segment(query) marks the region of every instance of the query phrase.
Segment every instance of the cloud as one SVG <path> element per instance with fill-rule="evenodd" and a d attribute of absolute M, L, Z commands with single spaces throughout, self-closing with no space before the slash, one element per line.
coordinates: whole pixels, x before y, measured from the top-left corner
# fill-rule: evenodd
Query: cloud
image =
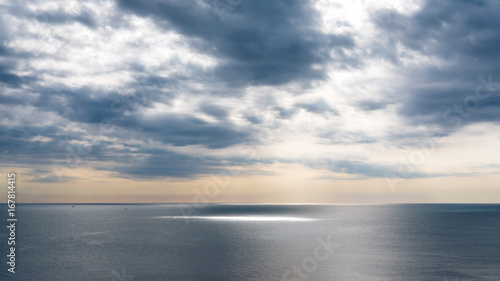
<path fill-rule="evenodd" d="M 12 6 L 9 8 L 10 12 L 15 14 L 19 17 L 23 17 L 27 20 L 33 20 L 41 24 L 55 25 L 59 25 L 75 23 L 79 23 L 90 28 L 96 28 L 97 26 L 94 13 L 83 4 L 71 3 L 65 5 L 61 3 L 49 3 L 49 6 L 45 8 L 38 8 L 34 10 L 27 9 L 25 5 Z"/>
<path fill-rule="evenodd" d="M 386 108 L 387 104 L 386 102 L 381 102 L 369 100 L 365 100 L 358 103 L 357 106 L 361 109 L 365 111 L 369 111 L 378 110 Z"/>
<path fill-rule="evenodd" d="M 408 172 L 408 167 L 403 165 L 390 165 L 378 163 L 372 163 L 368 162 L 368 159 L 352 160 L 341 160 L 317 159 L 317 161 L 307 163 L 308 166 L 317 169 L 326 169 L 336 173 L 339 173 L 358 176 L 353 179 L 382 178 L 391 177 L 404 179 L 427 178 L 432 177 L 451 176 L 449 175 L 457 176 L 457 174 L 429 173 L 415 171 L 411 172 Z M 336 180 L 340 178 L 332 178 Z"/>
<path fill-rule="evenodd" d="M 363 161 L 341 160 L 336 160 L 324 159 L 317 162 L 313 162 L 308 164 L 310 166 L 316 168 L 320 168 L 327 169 L 333 172 L 349 174 L 356 175 L 368 178 L 374 177 L 375 178 L 380 178 L 385 177 L 387 171 L 390 171 L 387 166 L 379 165 L 369 164 Z"/>
<path fill-rule="evenodd" d="M 277 106 L 274 108 L 278 113 L 279 118 L 285 119 L 289 119 L 293 117 L 297 112 L 297 109 L 295 108 L 285 108 Z"/>
<path fill-rule="evenodd" d="M 33 182 L 52 182 L 51 170 L 38 168 L 55 164 L 67 166 L 68 158 L 74 162 L 75 150 L 81 165 L 116 173 L 116 177 L 139 178 L 190 178 L 215 172 L 226 166 L 242 166 L 254 174 L 266 174 L 259 167 L 273 162 L 304 163 L 312 168 L 353 175 L 358 179 L 384 177 L 386 172 L 398 172 L 397 158 L 379 163 L 373 148 L 378 145 L 393 151 L 414 145 L 425 137 L 450 138 L 459 128 L 449 126 L 460 117 L 461 123 L 499 122 L 500 63 L 499 6 L 495 1 L 452 1 L 403 4 L 397 10 L 380 3 L 380 10 L 364 6 L 353 14 L 345 10 L 349 3 L 331 6 L 315 1 L 219 1 L 227 6 L 216 6 L 214 1 L 153 1 L 119 0 L 105 5 L 92 1 L 71 5 L 32 1 L 2 5 L 0 41 L 0 157 L 3 163 L 33 167 Z M 478 100 L 477 110 L 461 112 L 456 108 L 475 107 L 473 98 L 478 85 L 489 97 Z M 251 144 L 257 152 L 255 157 L 243 157 L 236 151 Z M 444 173 L 416 173 L 414 177 L 453 175 Z M 483 80 L 490 81 L 490 74 L 495 91 L 488 92 Z M 303 150 L 309 156 L 293 158 Z M 102 122 L 110 125 L 109 130 L 101 130 Z M 317 161 L 318 154 L 331 160 Z M 442 117 L 450 109 L 448 119 Z"/>
<path fill-rule="evenodd" d="M 202 157 L 194 157 L 164 150 L 158 150 L 153 153 L 149 153 L 148 156 L 137 161 L 129 162 L 130 164 L 122 166 L 114 167 L 111 170 L 116 171 L 125 177 L 138 178 L 162 178 L 166 177 L 183 178 L 190 178 L 197 175 L 215 172 L 217 168 L 211 166 L 219 166 L 218 162 L 212 161 L 212 162 Z"/>
<path fill-rule="evenodd" d="M 16 88 L 20 87 L 21 83 L 22 84 L 22 78 L 16 75 L 4 72 L 3 73 L 1 67 L 0 69 L 0 83 L 2 83 L 8 86 Z"/>
<path fill-rule="evenodd" d="M 487 78 L 491 73 L 496 81 L 500 81 L 500 55 L 497 51 L 500 47 L 500 34 L 496 31 L 500 21 L 497 15 L 500 11 L 500 7 L 496 1 L 442 1 L 438 3 L 431 1 L 425 1 L 421 8 L 412 13 L 403 13 L 393 10 L 382 9 L 372 13 L 372 20 L 379 29 L 379 38 L 372 43 L 372 55 L 376 57 L 381 56 L 399 66 L 406 65 L 402 70 L 406 78 L 396 81 L 398 85 L 395 91 L 400 92 L 398 100 L 402 105 L 398 113 L 414 124 L 439 124 L 445 127 L 450 127 L 443 116 L 448 109 L 452 109 L 451 117 L 460 118 L 468 122 L 498 121 L 498 95 L 484 100 L 474 98 L 477 86 L 481 85 L 480 77 Z M 461 113 L 457 109 L 453 109 L 455 105 L 464 107 L 469 97 L 469 104 L 473 106 L 477 101 L 478 111 Z M 410 63 L 413 60 L 418 60 L 417 64 Z M 386 50 L 382 53 L 375 50 Z"/>
<path fill-rule="evenodd" d="M 226 119 L 229 115 L 228 111 L 224 108 L 220 106 L 212 104 L 203 104 L 200 106 L 200 110 L 204 113 L 213 117 L 220 119 Z"/>
<path fill-rule="evenodd" d="M 253 124 L 261 124 L 262 122 L 261 118 L 260 118 L 257 116 L 249 114 L 245 114 L 245 116 L 244 116 L 246 120 Z"/>
<path fill-rule="evenodd" d="M 213 71 L 218 78 L 232 86 L 261 85 L 279 85 L 291 82 L 305 82 L 326 78 L 325 70 L 320 67 L 332 60 L 331 51 L 354 47 L 352 36 L 346 35 L 325 34 L 316 29 L 318 12 L 306 1 L 246 1 L 239 7 L 221 20 L 217 14 L 217 8 L 198 1 L 152 1 L 146 2 L 131 0 L 120 0 L 120 6 L 125 10 L 142 16 L 155 18 L 165 30 L 173 30 L 185 36 L 190 45 L 201 52 L 215 57 L 220 61 Z"/>
<path fill-rule="evenodd" d="M 122 127 L 141 132 L 149 138 L 177 146 L 200 145 L 210 148 L 222 148 L 249 141 L 249 133 L 237 128 L 229 122 L 214 123 L 210 123 L 201 119 L 184 114 L 162 114 L 157 116 L 137 117 L 124 118 L 124 119 L 117 121 L 117 125 Z"/>
<path fill-rule="evenodd" d="M 334 109 L 335 108 L 330 107 L 326 101 L 322 99 L 315 100 L 317 101 L 306 103 L 298 103 L 294 106 L 301 108 L 307 111 L 308 112 L 319 114 L 324 114 L 328 112 L 333 114 L 335 115 L 339 115 L 339 114 L 338 110 Z"/>

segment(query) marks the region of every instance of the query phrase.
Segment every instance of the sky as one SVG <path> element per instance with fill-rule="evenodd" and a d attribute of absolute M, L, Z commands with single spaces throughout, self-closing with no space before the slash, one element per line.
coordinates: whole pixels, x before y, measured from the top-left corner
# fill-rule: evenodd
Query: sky
<path fill-rule="evenodd" d="M 16 172 L 18 202 L 169 203 L 365 203 L 500 202 L 500 67 L 500 1 L 378 1 L 220 0 L 148 1 L 130 0 L 102 1 L 0 1 L 0 169 L 7 187 L 7 173 Z M 0 194 L 0 199 L 6 201 L 6 191 Z"/>

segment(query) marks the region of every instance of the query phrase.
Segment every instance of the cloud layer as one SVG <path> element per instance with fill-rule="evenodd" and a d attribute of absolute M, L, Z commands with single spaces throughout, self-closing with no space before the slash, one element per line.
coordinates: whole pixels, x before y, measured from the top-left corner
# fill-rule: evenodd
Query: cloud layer
<path fill-rule="evenodd" d="M 437 149 L 447 149 L 446 141 L 475 125 L 479 136 L 495 134 L 486 128 L 497 125 L 500 111 L 500 68 L 499 4 L 494 1 L 410 1 L 406 3 L 379 2 L 376 6 L 364 1 L 329 3 L 321 1 L 153 1 L 119 0 L 115 1 L 51 2 L 39 1 L 5 2 L 1 3 L 0 58 L 0 155 L 3 165 L 27 168 L 33 172 L 32 182 L 51 182 L 60 167 L 71 169 L 83 167 L 109 172 L 120 178 L 165 178 L 190 179 L 238 166 L 250 174 L 270 174 L 262 166 L 278 163 L 298 164 L 336 179 L 381 178 L 407 170 L 408 153 L 418 148 L 423 139 L 435 142 Z M 446 167 L 447 160 L 436 170 L 423 164 L 405 178 L 439 177 L 458 173 Z M 484 158 L 474 164 L 492 167 L 498 164 Z"/>

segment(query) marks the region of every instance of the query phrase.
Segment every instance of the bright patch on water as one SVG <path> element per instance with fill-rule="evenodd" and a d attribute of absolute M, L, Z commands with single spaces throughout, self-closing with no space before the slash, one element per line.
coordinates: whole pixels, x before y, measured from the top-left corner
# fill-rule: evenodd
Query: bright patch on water
<path fill-rule="evenodd" d="M 296 217 L 274 216 L 156 216 L 152 218 L 161 219 L 189 219 L 204 220 L 227 221 L 242 221 L 247 222 L 251 221 L 262 222 L 268 221 L 277 222 L 281 221 L 296 222 L 314 221 L 319 220 L 314 218 Z"/>

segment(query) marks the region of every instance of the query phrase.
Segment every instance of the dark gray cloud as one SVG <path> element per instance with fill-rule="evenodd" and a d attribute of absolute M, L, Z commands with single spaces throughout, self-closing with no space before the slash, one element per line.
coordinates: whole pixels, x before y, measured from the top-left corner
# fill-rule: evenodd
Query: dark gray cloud
<path fill-rule="evenodd" d="M 181 178 L 194 178 L 200 175 L 215 174 L 227 175 L 229 171 L 238 175 L 244 175 L 269 174 L 267 171 L 241 170 L 241 166 L 249 166 L 256 163 L 270 164 L 274 161 L 263 159 L 259 160 L 243 157 L 210 157 L 196 156 L 179 153 L 163 149 L 151 149 L 139 147 L 135 153 L 146 156 L 140 157 L 135 157 L 134 161 L 130 161 L 121 163 L 117 162 L 115 166 L 98 166 L 97 169 L 118 172 L 121 176 L 131 178 L 162 178 L 166 177 Z"/>
<path fill-rule="evenodd" d="M 11 54 L 11 53 L 10 49 L 6 46 L 6 43 L 8 43 L 8 40 L 5 28 L 2 28 L 0 31 L 0 57 L 3 57 Z M 2 16 L 0 16 L 0 24 L 5 27 L 5 24 Z"/>
<path fill-rule="evenodd" d="M 8 54 L 9 54 L 9 50 L 3 45 L 4 44 L 0 42 L 0 56 L 4 56 Z"/>
<path fill-rule="evenodd" d="M 339 115 L 339 111 L 335 109 L 330 106 L 326 101 L 322 99 L 318 99 L 318 100 L 312 102 L 302 103 L 298 103 L 295 105 L 297 108 L 301 108 L 309 112 L 319 114 L 331 113 L 335 115 Z"/>
<path fill-rule="evenodd" d="M 16 88 L 21 86 L 20 85 L 22 84 L 22 78 L 14 74 L 11 74 L 7 72 L 3 72 L 1 66 L 0 67 L 0 83 L 2 83 L 5 85 Z"/>
<path fill-rule="evenodd" d="M 63 122 L 56 125 L 35 127 L 25 124 L 21 126 L 0 126 L 0 159 L 5 163 L 23 164 L 29 167 L 36 167 L 40 165 L 64 169 L 90 165 L 97 169 L 114 171 L 124 177 L 191 177 L 217 170 L 228 159 L 216 159 L 206 160 L 202 157 L 195 157 L 162 149 L 147 149 L 128 146 L 125 141 L 133 139 L 144 143 L 154 140 L 177 146 L 198 145 L 214 149 L 222 148 L 249 141 L 250 133 L 243 130 L 228 122 L 209 123 L 186 113 L 172 113 L 149 117 L 142 116 L 141 112 L 158 102 L 168 105 L 175 94 L 169 91 L 169 79 L 136 73 L 137 83 L 131 84 L 129 88 L 135 89 L 132 94 L 125 95 L 118 92 L 107 92 L 88 87 L 72 88 L 62 85 L 58 88 L 39 87 L 34 84 L 28 93 L 19 89 L 10 93 L 0 92 L 1 105 L 32 106 L 40 113 L 53 113 L 63 118 Z M 32 182 L 58 182 L 60 178 L 53 176 L 51 171 L 38 171 Z M 205 105 L 203 110 L 222 119 L 228 116 L 228 112 L 221 107 L 213 105 Z M 20 114 L 14 110 L 1 112 L 0 116 L 4 120 L 12 120 Z M 125 142 L 121 149 L 112 146 L 116 143 L 100 140 L 101 137 L 117 138 Z M 99 131 L 100 123 L 105 120 L 112 125 L 112 130 L 104 132 Z M 68 122 L 82 130 L 66 131 L 65 126 Z M 71 141 L 89 140 L 90 144 L 79 146 Z M 63 181 L 72 178 L 63 176 Z"/>
<path fill-rule="evenodd" d="M 297 113 L 298 109 L 297 107 L 292 107 L 288 108 L 288 107 L 275 106 L 273 109 L 277 112 L 278 115 L 277 116 L 282 119 L 289 119 L 291 118 Z"/>
<path fill-rule="evenodd" d="M 7 27 L 9 26 L 5 22 L 2 16 L 0 14 L 0 24 L 3 28 L 0 30 L 0 94 L 2 94 L 2 89 L 1 87 L 18 88 L 27 83 L 31 82 L 36 79 L 32 77 L 20 76 L 15 73 L 18 62 L 14 59 L 16 58 L 30 55 L 22 52 L 18 52 L 13 48 L 8 46 L 11 40 L 9 34 Z M 0 11 L 2 11 L 2 7 L 0 7 Z"/>
<path fill-rule="evenodd" d="M 387 167 L 386 169 L 381 165 L 371 165 L 361 161 L 339 160 L 334 161 L 326 161 L 326 166 L 329 170 L 334 172 L 341 173 L 353 174 L 362 176 L 367 177 L 371 177 L 380 178 L 385 177 L 387 171 L 388 171 Z"/>
<path fill-rule="evenodd" d="M 448 0 L 437 3 L 426 1 L 419 11 L 409 15 L 403 15 L 391 10 L 383 10 L 373 13 L 373 20 L 384 32 L 386 43 L 392 45 L 400 43 L 414 50 L 451 59 L 471 58 L 475 59 L 488 60 L 492 58 L 498 58 L 498 49 L 500 42 L 496 27 L 500 21 L 496 16 L 500 8 L 498 2 L 494 1 L 452 1 Z"/>
<path fill-rule="evenodd" d="M 130 138 L 129 130 L 102 136 L 99 131 L 87 132 L 62 132 L 59 126 L 25 126 L 21 129 L 13 126 L 0 126 L 0 162 L 5 163 L 14 163 L 30 167 L 33 171 L 33 177 L 32 182 L 43 182 L 41 183 L 68 181 L 73 179 L 69 174 L 58 178 L 56 170 L 63 170 L 83 166 L 89 166 L 98 170 L 117 172 L 121 177 L 132 178 L 160 178 L 164 177 L 191 178 L 199 175 L 217 172 L 235 165 L 251 165 L 255 160 L 243 158 L 225 157 L 211 157 L 195 156 L 176 152 L 162 148 L 156 148 L 150 145 L 145 145 L 149 140 L 150 134 L 144 134 L 134 140 L 144 142 L 144 145 L 128 144 L 126 140 Z M 200 142 L 204 139 L 210 139 L 216 147 L 227 144 L 221 138 L 227 138 L 227 134 L 219 136 L 207 136 L 201 135 Z M 122 141 L 122 146 L 116 146 L 115 142 L 102 140 L 101 137 L 119 137 Z M 80 145 L 72 141 L 90 140 L 88 144 Z M 172 138 L 179 138 L 186 137 L 181 132 Z M 194 131 L 190 133 L 195 135 L 200 132 Z"/>
<path fill-rule="evenodd" d="M 128 103 L 121 103 L 121 96 L 117 93 L 108 93 L 96 92 L 89 88 L 69 89 L 67 90 L 42 88 L 38 90 L 41 93 L 38 98 L 34 99 L 32 104 L 42 111 L 48 111 L 55 112 L 59 115 L 71 121 L 85 123 L 98 123 L 107 118 L 118 118 L 127 112 L 136 110 L 141 104 L 139 103 L 143 99 L 138 99 L 128 107 Z M 94 98 L 91 94 L 97 94 Z"/>
<path fill-rule="evenodd" d="M 129 165 L 114 167 L 110 170 L 116 171 L 125 177 L 140 178 L 159 178 L 164 177 L 189 178 L 201 174 L 206 174 L 215 172 L 220 164 L 214 161 L 210 161 L 201 157 L 193 157 L 186 155 L 164 150 L 159 150 L 154 153 L 150 153 L 148 157 L 131 162 Z M 106 167 L 105 169 L 110 169 L 110 167 Z"/>
<path fill-rule="evenodd" d="M 387 165 L 378 163 L 376 164 L 368 163 L 366 159 L 352 160 L 341 160 L 319 159 L 316 161 L 307 163 L 308 166 L 316 169 L 326 169 L 336 173 L 343 173 L 353 175 L 357 175 L 356 179 L 377 178 L 384 178 L 388 177 L 406 179 L 435 177 L 444 176 L 446 174 L 434 173 L 428 173 L 413 171 L 409 172 L 411 167 L 403 164 L 397 165 Z"/>
<path fill-rule="evenodd" d="M 213 104 L 203 104 L 200 106 L 200 110 L 204 113 L 208 115 L 212 116 L 219 119 L 226 119 L 229 115 L 228 111 L 224 108 L 220 106 Z"/>
<path fill-rule="evenodd" d="M 149 138 L 157 140 L 177 146 L 200 145 L 210 148 L 222 148 L 249 141 L 250 133 L 239 128 L 228 122 L 210 123 L 198 118 L 189 115 L 181 114 L 164 114 L 159 116 L 149 117 L 130 117 L 117 120 L 116 124 L 121 127 L 140 132 Z"/>
<path fill-rule="evenodd" d="M 3 92 L 5 91 L 0 90 L 0 104 L 7 105 L 18 105 L 25 104 L 25 102 L 20 98 L 14 95 L 7 95 Z"/>
<path fill-rule="evenodd" d="M 52 126 L 41 127 L 27 126 L 20 128 L 5 126 L 0 126 L 0 146 L 1 150 L 0 159 L 4 163 L 28 164 L 33 165 L 45 165 L 56 159 L 64 159 L 66 152 L 64 144 L 64 140 L 70 138 L 78 138 L 78 133 L 72 136 L 67 134 L 62 133 L 58 127 Z M 37 137 L 41 137 L 52 138 L 48 141 L 38 141 L 33 139 Z"/>
<path fill-rule="evenodd" d="M 66 24 L 74 22 L 77 22 L 81 24 L 90 28 L 96 28 L 97 24 L 91 11 L 87 9 L 83 9 L 79 6 L 78 10 L 75 10 L 75 14 L 68 13 L 60 8 L 57 10 L 48 10 L 46 11 L 42 10 L 38 10 L 34 13 L 30 15 L 35 18 L 38 22 L 42 23 L 53 24 Z"/>
<path fill-rule="evenodd" d="M 489 121 L 497 122 L 500 118 L 498 114 L 499 110 L 498 93 L 491 92 L 491 96 L 484 99 L 474 98 L 477 87 L 482 84 L 478 79 L 479 75 L 486 79 L 491 73 L 494 81 L 500 81 L 500 33 L 498 33 L 500 5 L 497 1 L 479 1 L 426 1 L 418 11 L 407 15 L 391 10 L 380 10 L 372 13 L 372 19 L 381 31 L 372 46 L 372 56 L 381 56 L 400 66 L 407 78 L 401 82 L 396 91 L 397 100 L 403 105 L 398 112 L 413 124 L 439 124 L 446 128 L 453 122 L 444 119 L 461 120 L 462 124 L 466 122 Z M 420 65 L 403 68 L 401 59 L 414 57 L 425 56 L 435 63 L 422 62 Z M 455 105 L 464 108 L 469 101 L 469 108 L 477 106 L 477 110 L 461 113 L 459 108 L 454 109 Z M 398 43 L 415 53 L 398 51 Z M 452 113 L 442 117 L 450 108 Z M 483 84 L 481 93 L 487 92 Z"/>
<path fill-rule="evenodd" d="M 27 103 L 37 107 L 41 111 L 54 112 L 70 121 L 97 125 L 104 121 L 111 122 L 113 126 L 132 132 L 142 132 L 147 137 L 178 146 L 199 145 L 211 148 L 221 148 L 248 141 L 249 133 L 228 122 L 209 123 L 188 114 L 172 113 L 151 117 L 143 117 L 139 115 L 142 109 L 150 107 L 154 101 L 160 101 L 164 97 L 156 95 L 150 92 L 146 93 L 137 92 L 133 95 L 125 96 L 114 92 L 108 93 L 94 91 L 88 88 L 83 88 L 52 92 L 48 89 L 41 88 L 39 97 L 22 100 L 8 96 L 0 96 L 6 103 Z M 209 106 L 204 108 L 219 117 L 228 116 L 226 112 L 215 106 Z"/>
<path fill-rule="evenodd" d="M 23 102 L 37 107 L 39 111 L 45 111 L 54 112 L 63 117 L 71 121 L 85 123 L 99 123 L 106 119 L 119 119 L 124 117 L 124 115 L 131 114 L 153 106 L 155 102 L 160 102 L 165 104 L 169 104 L 174 95 L 166 89 L 158 89 L 155 83 L 151 82 L 144 84 L 142 80 L 138 80 L 138 82 L 127 85 L 127 90 L 132 89 L 132 93 L 126 94 L 116 91 L 110 91 L 108 92 L 88 87 L 72 88 L 62 85 L 56 88 L 38 87 L 33 87 L 32 91 L 39 94 L 37 97 L 24 97 Z M 145 79 L 142 76 L 138 79 Z"/>
<path fill-rule="evenodd" d="M 246 120 L 253 124 L 261 124 L 262 122 L 261 118 L 258 117 L 258 116 L 250 114 L 245 114 L 244 116 Z"/>
<path fill-rule="evenodd" d="M 74 23 L 79 23 L 90 28 L 96 28 L 97 24 L 95 17 L 94 12 L 80 3 L 74 3 L 67 5 L 58 4 L 56 8 L 52 3 L 46 8 L 40 8 L 33 10 L 28 9 L 26 6 L 20 3 L 12 3 L 12 5 L 7 8 L 10 14 L 30 20 L 36 21 L 40 24 L 55 25 L 69 24 Z"/>
<path fill-rule="evenodd" d="M 361 109 L 365 111 L 371 111 L 383 109 L 388 105 L 387 102 L 382 102 L 370 100 L 366 100 L 358 103 L 357 106 Z"/>
<path fill-rule="evenodd" d="M 351 36 L 343 35 L 323 34 L 317 30 L 318 14 L 308 1 L 246 1 L 221 20 L 218 8 L 192 0 L 184 1 L 150 1 L 120 0 L 119 5 L 125 10 L 144 16 L 153 16 L 166 29 L 173 29 L 189 38 L 192 46 L 200 51 L 220 58 L 222 63 L 213 70 L 217 76 L 230 85 L 239 86 L 255 84 L 278 85 L 290 82 L 304 82 L 325 78 L 324 70 L 316 68 L 313 65 L 324 65 L 332 60 L 330 51 L 339 50 L 338 61 L 346 59 L 341 50 L 355 46 Z"/>

